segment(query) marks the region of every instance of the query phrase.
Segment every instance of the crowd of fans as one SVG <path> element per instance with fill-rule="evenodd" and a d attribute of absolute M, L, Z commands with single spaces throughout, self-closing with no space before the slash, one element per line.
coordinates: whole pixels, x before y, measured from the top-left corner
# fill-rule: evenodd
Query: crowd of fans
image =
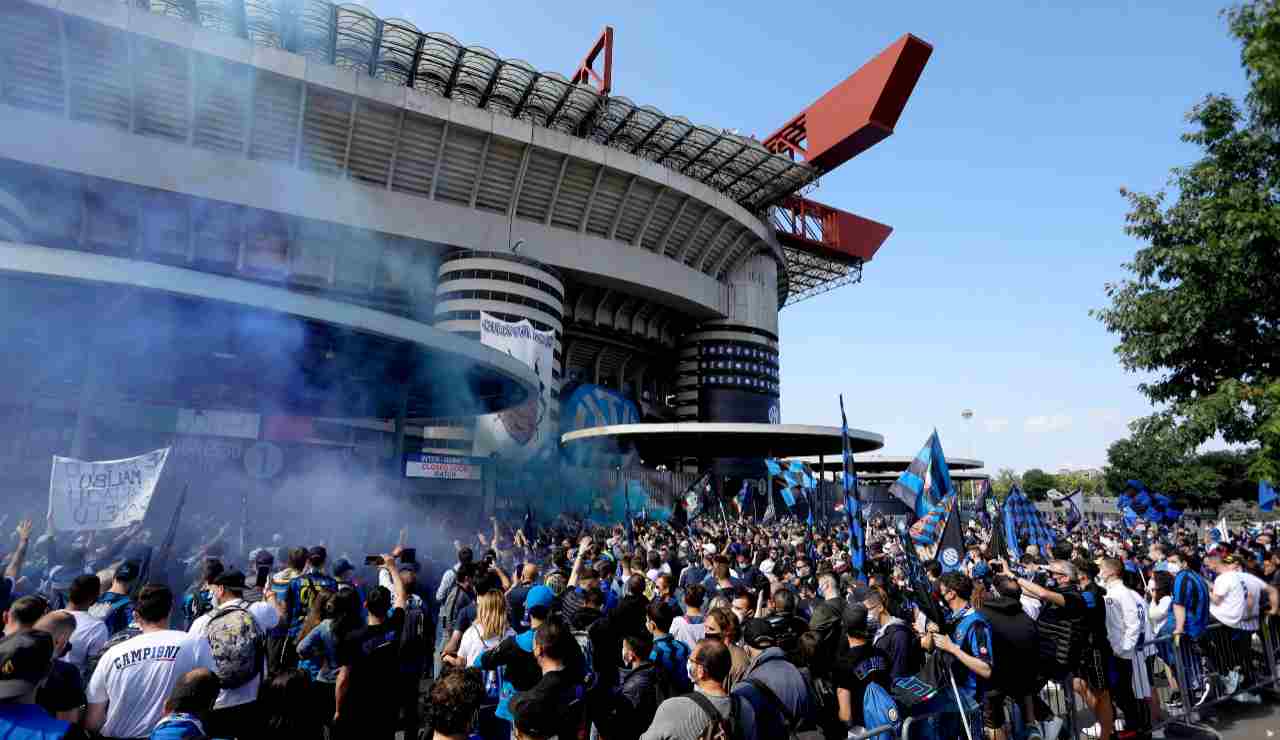
<path fill-rule="evenodd" d="M 0 737 L 204 738 L 477 738 L 481 740 L 735 740 L 895 738 L 904 717 L 917 717 L 922 737 L 1060 738 L 1068 719 L 1061 697 L 1074 692 L 1096 720 L 1086 737 L 1142 737 L 1172 707 L 1201 705 L 1213 695 L 1257 702 L 1252 641 L 1263 619 L 1280 612 L 1280 553 L 1270 528 L 1228 536 L 1191 523 L 1136 532 L 1095 520 L 1057 534 L 1056 545 L 1002 553 L 974 520 L 960 562 L 916 561 L 887 521 L 868 521 L 864 567 L 856 570 L 844 521 L 811 525 L 792 520 L 762 523 L 707 517 L 681 529 L 651 520 L 603 527 L 562 518 L 551 526 L 502 525 L 455 544 L 448 562 L 420 561 L 405 532 L 386 555 L 331 560 L 325 546 L 260 547 L 236 558 L 218 538 L 174 559 L 167 543 L 156 551 L 134 527 L 102 547 L 79 541 L 60 549 L 52 532 L 41 538 L 42 566 L 30 566 L 32 524 L 19 523 L 0 584 L 5 637 L 0 642 Z M 1168 707 L 1156 700 L 1152 683 L 1164 680 L 1175 690 Z"/>

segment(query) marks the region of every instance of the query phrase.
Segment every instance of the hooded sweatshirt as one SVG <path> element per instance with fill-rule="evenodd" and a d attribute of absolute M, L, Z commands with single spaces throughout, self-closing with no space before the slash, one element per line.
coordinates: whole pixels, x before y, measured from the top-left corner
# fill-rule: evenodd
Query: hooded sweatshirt
<path fill-rule="evenodd" d="M 1032 692 L 1036 689 L 1038 637 L 1036 624 L 1023 610 L 1021 600 L 1002 596 L 996 596 L 985 601 L 979 612 L 989 623 L 991 628 L 992 650 L 997 655 L 1012 655 L 1027 656 L 1026 660 L 1003 661 L 997 664 L 992 680 L 993 685 L 1009 696 L 1021 696 Z"/>

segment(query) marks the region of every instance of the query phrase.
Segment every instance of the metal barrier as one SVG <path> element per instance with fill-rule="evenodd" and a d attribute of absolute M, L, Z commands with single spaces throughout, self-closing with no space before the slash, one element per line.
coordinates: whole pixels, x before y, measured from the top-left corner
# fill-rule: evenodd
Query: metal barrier
<path fill-rule="evenodd" d="M 1194 726 L 1201 722 L 1202 713 L 1220 704 L 1263 689 L 1276 688 L 1280 680 L 1280 619 L 1269 619 L 1256 631 L 1237 630 L 1218 623 L 1210 626 L 1198 639 L 1159 638 L 1143 648 L 1151 697 L 1140 696 L 1131 686 L 1123 687 L 1114 681 L 1127 676 L 1108 676 L 1108 697 L 1115 718 L 1122 721 L 1124 728 L 1145 734 L 1174 726 Z M 1036 716 L 1048 715 L 1062 720 L 1055 737 L 1044 736 L 1044 740 L 1091 740 L 1085 729 L 1099 719 L 1077 699 L 1075 676 L 1069 675 L 1048 681 L 1033 697 Z M 1021 736 L 1035 716 L 1029 717 L 1024 707 L 1015 707 L 1014 699 L 1005 699 L 1005 725 L 1010 738 Z M 901 740 L 919 740 L 923 724 L 937 721 L 952 710 L 912 716 L 903 720 Z M 975 740 L 983 736 L 981 715 L 969 719 Z M 956 726 L 957 737 L 964 738 L 962 729 Z"/>

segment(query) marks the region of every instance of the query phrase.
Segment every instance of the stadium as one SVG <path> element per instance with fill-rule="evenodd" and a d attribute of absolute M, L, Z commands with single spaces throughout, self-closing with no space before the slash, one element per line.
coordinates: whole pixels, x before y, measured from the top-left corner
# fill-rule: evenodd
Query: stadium
<path fill-rule="evenodd" d="M 105 460 L 172 444 L 177 473 L 213 495 L 252 486 L 288 489 L 318 475 L 373 473 L 375 482 L 447 506 L 459 496 L 481 496 L 486 513 L 502 506 L 494 466 L 519 466 L 529 486 L 540 466 L 695 474 L 708 469 L 744 477 L 760 457 L 838 454 L 841 430 L 781 425 L 778 311 L 809 297 L 857 282 L 892 228 L 805 197 L 822 176 L 891 135 L 933 49 L 915 36 L 904 35 L 762 141 L 636 103 L 613 91 L 613 29 L 606 29 L 568 76 L 355 7 L 311 0 L 66 0 L 4 3 L 0 10 L 0 266 L 9 352 L 2 418 L 21 431 L 3 455 L 20 484 L 39 491 L 52 453 Z M 631 442 L 568 444 L 561 437 L 609 426 Z M 854 452 L 880 448 L 879 434 L 850 429 Z"/>

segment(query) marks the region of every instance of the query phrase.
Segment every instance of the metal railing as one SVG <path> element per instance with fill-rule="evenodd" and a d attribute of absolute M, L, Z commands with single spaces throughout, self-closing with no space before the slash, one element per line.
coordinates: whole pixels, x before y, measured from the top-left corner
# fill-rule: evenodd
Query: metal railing
<path fill-rule="evenodd" d="M 1142 736 L 1174 726 L 1200 726 L 1207 714 L 1226 701 L 1254 701 L 1250 696 L 1264 689 L 1275 689 L 1280 680 L 1280 618 L 1264 618 L 1258 630 L 1243 630 L 1213 623 L 1199 637 L 1165 635 L 1139 649 L 1147 675 L 1148 692 L 1122 686 L 1117 679 L 1130 678 L 1125 675 L 1108 675 L 1108 694 L 1103 700 L 1110 702 L 1118 725 Z M 1044 736 L 1044 740 L 1090 740 L 1099 736 L 1088 731 L 1099 720 L 1076 695 L 1076 675 L 1068 675 L 1048 680 L 1032 698 L 1034 716 L 1028 718 L 1026 710 L 1012 699 L 1006 699 L 1004 725 L 1009 738 L 1025 737 L 1029 723 L 1048 716 L 1062 720 L 1054 737 Z M 909 716 L 902 721 L 900 740 L 916 740 L 927 735 L 922 732 L 924 726 L 947 721 L 957 737 L 965 737 L 963 730 L 955 721 L 958 717 L 954 705 L 941 710 Z M 981 711 L 967 715 L 973 739 L 982 738 L 983 717 Z"/>

